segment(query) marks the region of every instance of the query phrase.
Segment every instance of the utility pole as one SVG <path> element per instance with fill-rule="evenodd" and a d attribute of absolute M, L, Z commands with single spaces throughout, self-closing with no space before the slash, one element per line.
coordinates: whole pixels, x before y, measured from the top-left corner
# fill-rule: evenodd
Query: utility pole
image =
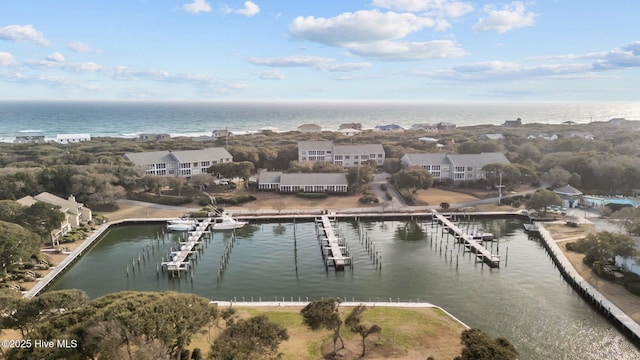
<path fill-rule="evenodd" d="M 502 195 L 502 190 L 504 186 L 502 184 L 502 174 L 500 171 L 499 176 L 499 183 L 498 188 L 499 192 L 498 201 L 498 205 L 502 204 L 501 203 Z"/>

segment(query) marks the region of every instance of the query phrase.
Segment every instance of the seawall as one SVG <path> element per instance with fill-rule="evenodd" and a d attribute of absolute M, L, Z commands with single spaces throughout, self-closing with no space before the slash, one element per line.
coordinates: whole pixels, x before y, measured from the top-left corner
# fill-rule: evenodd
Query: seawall
<path fill-rule="evenodd" d="M 555 265 L 558 269 L 565 280 L 586 300 L 595 308 L 602 313 L 630 339 L 636 346 L 640 346 L 640 325 L 637 323 L 613 303 L 607 299 L 596 289 L 590 284 L 575 270 L 573 266 L 554 240 L 550 233 L 542 224 L 538 224 L 541 241 Z"/>

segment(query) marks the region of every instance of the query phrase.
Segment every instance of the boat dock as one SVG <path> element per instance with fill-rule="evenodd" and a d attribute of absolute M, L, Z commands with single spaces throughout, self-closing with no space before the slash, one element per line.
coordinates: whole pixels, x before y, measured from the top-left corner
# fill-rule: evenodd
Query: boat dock
<path fill-rule="evenodd" d="M 195 230 L 189 231 L 185 241 L 179 243 L 177 249 L 169 254 L 169 258 L 165 261 L 163 260 L 161 264 L 162 268 L 173 274 L 177 273 L 179 277 L 181 271 L 189 271 L 190 267 L 189 256 L 196 251 L 193 250 L 202 242 L 202 235 L 208 232 L 206 231 L 211 223 L 211 218 L 206 218 L 201 222 L 197 222 Z"/>
<path fill-rule="evenodd" d="M 347 253 L 347 249 L 343 239 L 339 238 L 334 231 L 335 218 L 331 220 L 328 215 L 322 215 L 316 218 L 316 229 L 318 234 L 318 238 L 321 242 L 323 256 L 326 264 L 331 260 L 336 270 L 344 270 L 345 265 L 351 265 L 351 258 Z"/>
<path fill-rule="evenodd" d="M 457 241 L 461 242 L 464 246 L 466 251 L 476 254 L 477 260 L 484 263 L 493 268 L 499 267 L 500 261 L 500 256 L 493 254 L 482 245 L 482 240 L 478 240 L 474 239 L 474 236 L 467 233 L 442 214 L 438 213 L 436 210 L 432 210 L 433 220 L 443 227 L 443 231 L 447 232 L 455 237 Z"/>

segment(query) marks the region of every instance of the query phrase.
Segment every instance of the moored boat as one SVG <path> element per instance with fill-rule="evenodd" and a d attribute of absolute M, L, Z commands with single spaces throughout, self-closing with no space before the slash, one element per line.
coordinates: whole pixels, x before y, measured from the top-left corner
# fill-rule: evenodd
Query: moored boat
<path fill-rule="evenodd" d="M 219 217 L 213 218 L 210 226 L 212 230 L 230 230 L 237 229 L 241 228 L 249 222 L 244 221 L 240 221 L 233 218 L 230 214 L 226 212 L 222 212 Z"/>
<path fill-rule="evenodd" d="M 167 229 L 170 231 L 190 231 L 194 229 L 195 229 L 197 222 L 195 221 L 197 220 L 180 218 L 181 219 L 172 219 L 167 221 Z"/>

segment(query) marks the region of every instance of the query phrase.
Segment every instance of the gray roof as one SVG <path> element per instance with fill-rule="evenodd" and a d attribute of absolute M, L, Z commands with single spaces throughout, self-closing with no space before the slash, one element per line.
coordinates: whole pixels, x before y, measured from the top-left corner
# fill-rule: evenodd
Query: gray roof
<path fill-rule="evenodd" d="M 488 164 L 497 163 L 508 164 L 510 163 L 504 154 L 500 153 L 463 154 L 451 154 L 449 155 L 441 153 L 422 153 L 418 154 L 409 154 L 403 155 L 409 160 L 412 165 L 434 165 L 439 164 L 443 165 L 448 164 L 459 166 L 468 166 L 481 167 Z"/>
<path fill-rule="evenodd" d="M 173 151 L 172 153 L 177 160 L 182 163 L 193 162 L 197 162 L 205 160 L 212 160 L 232 158 L 232 156 L 227 150 L 222 147 L 215 147 L 213 148 L 207 148 L 199 150 Z"/>
<path fill-rule="evenodd" d="M 331 150 L 334 144 L 330 141 L 300 141 L 299 140 L 298 145 L 299 150 L 303 151 L 308 150 Z"/>
<path fill-rule="evenodd" d="M 370 154 L 375 154 L 384 153 L 384 147 L 380 144 L 351 144 L 347 145 L 334 145 L 334 154 L 351 154 L 355 153 Z"/>
<path fill-rule="evenodd" d="M 259 173 L 259 182 L 262 183 L 280 183 L 282 174 L 282 172 L 276 172 L 264 171 Z"/>
<path fill-rule="evenodd" d="M 348 182 L 344 173 L 286 173 L 281 175 L 281 185 L 348 185 Z"/>
<path fill-rule="evenodd" d="M 453 165 L 462 166 L 467 166 L 482 167 L 489 164 L 498 163 L 505 164 L 509 164 L 510 162 L 503 153 L 499 153 L 494 153 L 468 154 L 456 154 L 448 155 L 450 160 Z"/>
<path fill-rule="evenodd" d="M 225 149 L 221 147 L 214 148 L 207 148 L 199 150 L 164 151 L 147 152 L 137 153 L 127 153 L 123 156 L 138 165 L 143 165 L 159 163 L 169 163 L 178 161 L 182 163 L 195 162 L 210 160 L 224 159 L 228 158 L 231 159 L 232 155 Z"/>
<path fill-rule="evenodd" d="M 448 164 L 447 155 L 442 153 L 417 153 L 413 154 L 405 154 L 404 156 L 409 160 L 412 165 L 421 165 L 444 164 Z"/>
<path fill-rule="evenodd" d="M 155 151 L 153 152 L 129 153 L 124 154 L 124 157 L 137 165 L 143 165 L 161 163 L 165 163 L 176 162 L 169 151 Z"/>

